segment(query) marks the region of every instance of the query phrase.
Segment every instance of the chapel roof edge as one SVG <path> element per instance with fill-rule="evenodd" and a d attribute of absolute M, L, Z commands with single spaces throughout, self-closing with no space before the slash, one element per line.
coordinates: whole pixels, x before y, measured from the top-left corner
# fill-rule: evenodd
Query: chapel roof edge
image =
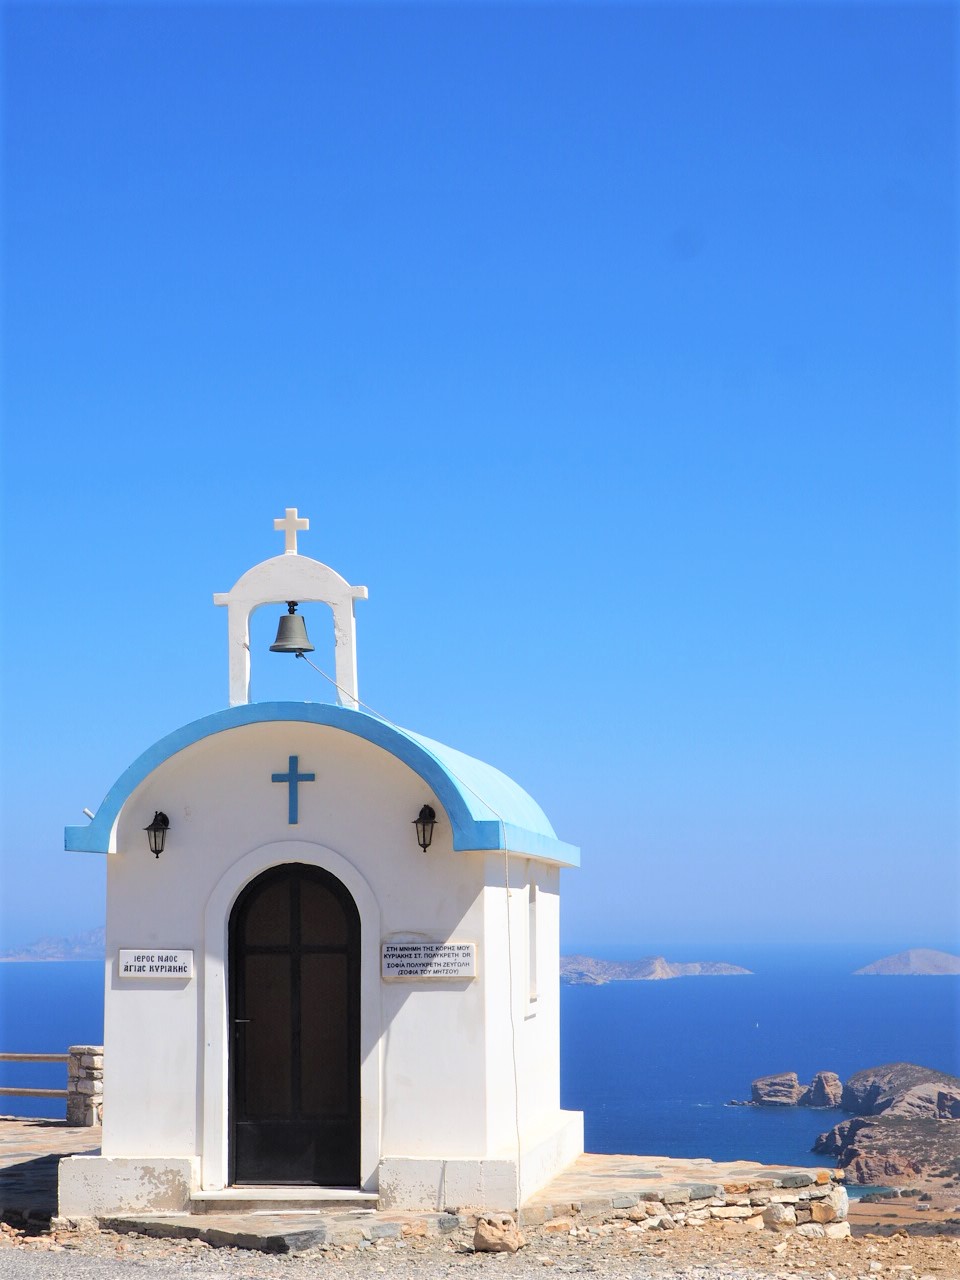
<path fill-rule="evenodd" d="M 579 866 L 579 850 L 559 839 L 542 809 L 524 789 L 496 767 L 358 709 L 328 703 L 270 702 L 238 704 L 194 721 L 161 738 L 121 774 L 87 827 L 65 827 L 65 849 L 73 851 L 114 852 L 117 820 L 128 798 L 146 777 L 179 751 L 215 734 L 258 723 L 283 722 L 313 723 L 349 732 L 393 754 L 415 772 L 429 785 L 445 810 L 452 827 L 454 851 L 502 851 L 568 866 Z"/>

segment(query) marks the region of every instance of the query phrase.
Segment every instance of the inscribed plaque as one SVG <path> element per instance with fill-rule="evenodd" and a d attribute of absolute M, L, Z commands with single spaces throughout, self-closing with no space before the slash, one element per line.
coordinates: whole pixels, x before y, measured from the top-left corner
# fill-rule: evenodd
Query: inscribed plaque
<path fill-rule="evenodd" d="M 413 943 L 397 942 L 382 944 L 382 978 L 389 979 L 459 979 L 476 978 L 476 943 Z"/>
<path fill-rule="evenodd" d="M 118 977 L 123 978 L 160 978 L 193 979 L 193 950 L 158 950 L 120 949 L 118 961 Z"/>

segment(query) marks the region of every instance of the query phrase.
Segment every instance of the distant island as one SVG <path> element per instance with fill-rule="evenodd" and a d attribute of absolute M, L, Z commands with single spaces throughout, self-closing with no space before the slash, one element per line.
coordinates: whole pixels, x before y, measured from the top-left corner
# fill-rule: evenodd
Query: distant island
<path fill-rule="evenodd" d="M 904 951 L 884 958 L 854 971 L 856 975 L 883 975 L 935 976 L 960 974 L 960 957 L 947 952 L 930 949 L 917 948 Z"/>
<path fill-rule="evenodd" d="M 636 961 L 607 961 L 583 955 L 561 956 L 560 967 L 561 982 L 571 985 L 600 985 L 617 981 L 648 981 L 693 976 L 728 976 L 749 975 L 753 971 L 734 965 L 717 962 L 670 962 L 661 956 L 646 957 Z"/>
<path fill-rule="evenodd" d="M 100 927 L 66 938 L 45 938 L 21 948 L 0 952 L 0 962 L 20 962 L 71 961 L 103 959 L 105 955 L 105 929 Z"/>

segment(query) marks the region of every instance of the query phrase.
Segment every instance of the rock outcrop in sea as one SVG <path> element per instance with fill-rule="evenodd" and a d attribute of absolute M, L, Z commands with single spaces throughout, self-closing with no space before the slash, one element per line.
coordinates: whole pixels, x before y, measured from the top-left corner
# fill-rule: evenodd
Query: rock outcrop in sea
<path fill-rule="evenodd" d="M 821 1071 L 816 1073 L 810 1085 L 802 1085 L 795 1072 L 779 1073 L 759 1078 L 751 1083 L 751 1103 L 760 1106 L 805 1106 L 815 1108 L 833 1108 L 840 1105 L 843 1085 L 838 1076 L 833 1072 Z"/>

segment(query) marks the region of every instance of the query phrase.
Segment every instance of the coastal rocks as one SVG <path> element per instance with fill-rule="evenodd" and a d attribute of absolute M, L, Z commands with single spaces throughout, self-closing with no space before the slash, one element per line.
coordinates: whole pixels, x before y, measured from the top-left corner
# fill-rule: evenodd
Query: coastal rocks
<path fill-rule="evenodd" d="M 806 1106 L 814 1108 L 836 1108 L 841 1104 L 843 1085 L 839 1077 L 836 1073 L 828 1071 L 818 1071 L 811 1084 L 798 1100 L 798 1105 Z"/>
<path fill-rule="evenodd" d="M 836 1073 L 829 1071 L 818 1071 L 810 1085 L 802 1086 L 795 1072 L 785 1072 L 761 1077 L 753 1081 L 751 1087 L 751 1101 L 754 1106 L 802 1106 L 814 1108 L 834 1108 L 840 1105 L 843 1089 L 843 1085 Z"/>
<path fill-rule="evenodd" d="M 862 1185 L 879 1184 L 895 1185 L 928 1174 L 945 1178 L 960 1178 L 960 1079 L 912 1063 L 892 1063 L 856 1072 L 844 1085 L 834 1072 L 818 1071 L 809 1086 L 801 1086 L 796 1072 L 784 1072 L 757 1078 L 751 1085 L 751 1105 L 772 1107 L 797 1106 L 826 1109 L 839 1107 L 853 1115 L 817 1137 L 812 1149 L 817 1154 L 833 1156 L 849 1178 Z"/>
<path fill-rule="evenodd" d="M 960 1119 L 960 1079 L 935 1070 L 907 1063 L 897 1063 L 859 1071 L 845 1083 L 833 1071 L 818 1071 L 809 1085 L 801 1085 L 796 1072 L 780 1072 L 757 1078 L 751 1084 L 751 1104 L 765 1106 L 802 1106 L 825 1109 L 838 1107 L 854 1115 L 869 1116 L 883 1114 Z"/>
<path fill-rule="evenodd" d="M 813 1150 L 818 1153 L 837 1156 L 838 1167 L 845 1171 L 849 1179 L 861 1185 L 893 1185 L 910 1180 L 929 1169 L 948 1164 L 952 1153 L 955 1158 L 960 1134 L 954 1129 L 944 1130 L 929 1120 L 912 1124 L 909 1119 L 881 1117 L 873 1119 L 859 1117 L 843 1122 L 817 1138 Z"/>
<path fill-rule="evenodd" d="M 751 1101 L 758 1106 L 796 1106 L 803 1092 L 795 1071 L 764 1076 L 754 1080 L 751 1087 Z"/>
<path fill-rule="evenodd" d="M 849 1177 L 862 1185 L 883 1184 L 894 1185 L 931 1172 L 946 1177 L 960 1175 L 960 1079 L 915 1064 L 894 1063 L 858 1072 L 844 1084 L 840 1104 L 855 1117 L 840 1123 L 818 1137 L 813 1149 L 818 1153 L 836 1156 L 839 1167 L 846 1170 Z"/>
<path fill-rule="evenodd" d="M 778 1071 L 777 1075 L 760 1075 L 750 1086 L 750 1102 L 759 1107 L 839 1107 L 844 1086 L 835 1071 L 818 1071 L 810 1084 L 802 1085 L 795 1071 Z"/>
<path fill-rule="evenodd" d="M 838 1156 L 846 1149 L 852 1146 L 854 1138 L 869 1123 L 864 1119 L 858 1117 L 838 1123 L 829 1131 L 818 1136 L 812 1149 L 815 1153 L 820 1154 Z"/>
<path fill-rule="evenodd" d="M 793 1071 L 757 1078 L 751 1085 L 751 1105 L 774 1106 L 840 1107 L 854 1116 L 818 1136 L 812 1148 L 817 1154 L 836 1156 L 838 1167 L 862 1185 L 886 1183 L 893 1185 L 930 1172 L 943 1177 L 960 1177 L 960 1079 L 912 1063 L 893 1063 L 856 1072 L 844 1085 L 834 1072 L 818 1071 L 810 1085 L 804 1088 Z"/>

